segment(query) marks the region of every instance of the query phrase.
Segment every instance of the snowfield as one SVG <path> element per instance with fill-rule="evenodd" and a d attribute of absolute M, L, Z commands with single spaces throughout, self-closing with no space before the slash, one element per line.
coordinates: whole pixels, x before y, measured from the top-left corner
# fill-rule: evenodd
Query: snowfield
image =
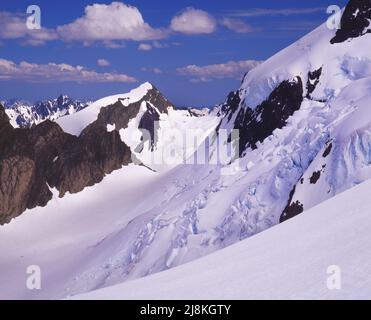
<path fill-rule="evenodd" d="M 181 299 L 185 300 L 200 299 L 212 300 L 223 299 L 371 299 L 371 252 L 370 248 L 371 238 L 371 198 L 369 194 L 371 180 L 362 184 L 323 203 L 295 218 L 241 242 L 203 258 L 163 272 L 119 285 L 72 297 L 74 299 Z M 329 266 L 336 266 L 340 268 L 340 276 L 341 290 L 327 288 L 328 280 L 333 274 Z"/>

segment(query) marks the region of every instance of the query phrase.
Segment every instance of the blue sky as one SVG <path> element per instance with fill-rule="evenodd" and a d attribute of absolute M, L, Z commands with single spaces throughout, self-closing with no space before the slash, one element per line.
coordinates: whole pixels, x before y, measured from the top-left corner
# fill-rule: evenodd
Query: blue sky
<path fill-rule="evenodd" d="M 171 100 L 177 105 L 211 105 L 222 102 L 229 91 L 238 88 L 241 76 L 258 62 L 266 59 L 307 33 L 327 19 L 326 8 L 333 4 L 344 6 L 347 0 L 313 0 L 309 1 L 275 0 L 249 1 L 245 0 L 151 1 L 130 0 L 114 4 L 110 1 L 88 1 L 84 0 L 62 1 L 37 0 L 33 2 L 20 0 L 2 0 L 0 6 L 0 100 L 17 97 L 32 101 L 54 97 L 62 93 L 73 97 L 94 99 L 113 94 L 125 92 L 145 81 L 151 81 Z M 25 27 L 26 9 L 32 3 L 41 8 L 41 30 L 30 30 Z M 84 12 L 87 6 L 89 13 Z"/>

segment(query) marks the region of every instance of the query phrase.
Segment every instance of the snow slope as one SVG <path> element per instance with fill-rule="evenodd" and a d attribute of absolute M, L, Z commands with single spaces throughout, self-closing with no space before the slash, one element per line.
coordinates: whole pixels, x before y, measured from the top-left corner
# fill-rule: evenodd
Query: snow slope
<path fill-rule="evenodd" d="M 327 142 L 322 148 L 301 178 L 295 187 L 295 192 L 290 203 L 298 203 L 306 210 L 325 200 L 330 198 L 337 194 L 355 186 L 371 177 L 371 124 L 369 112 L 371 94 L 371 77 L 367 77 L 353 82 L 345 88 L 331 104 L 330 121 L 326 126 L 326 130 L 329 134 Z M 321 122 L 318 117 L 317 127 L 321 125 Z"/>
<path fill-rule="evenodd" d="M 0 282 L 1 286 L 0 299 L 12 299 L 41 298 L 48 299 L 65 297 L 68 293 L 67 283 L 89 266 L 98 264 L 109 252 L 108 248 L 103 251 L 95 250 L 95 247 L 120 225 L 128 223 L 145 204 L 138 201 L 138 194 L 151 192 L 156 174 L 144 167 L 130 165 L 114 172 L 108 176 L 99 184 L 88 188 L 77 194 L 68 194 L 61 200 L 58 196 L 58 192 L 54 191 L 54 197 L 47 207 L 27 211 L 19 218 L 14 220 L 9 224 L 0 227 L 0 254 L 2 258 L 0 262 Z M 44 282 L 42 291 L 33 291 L 27 290 L 24 280 L 27 266 L 38 264 L 42 271 Z"/>
<path fill-rule="evenodd" d="M 217 114 L 217 109 L 208 113 L 197 115 L 192 114 L 189 110 L 180 110 L 169 108 L 167 113 L 161 113 L 157 124 L 158 128 L 156 133 L 157 141 L 153 149 L 148 145 L 140 152 L 135 151 L 142 134 L 139 128 L 139 124 L 144 113 L 148 109 L 144 105 L 140 113 L 133 119 L 129 123 L 128 128 L 120 130 L 121 139 L 130 147 L 136 158 L 149 167 L 157 171 L 166 171 L 183 164 L 194 153 L 197 148 L 215 129 L 220 122 L 220 118 Z M 198 140 L 194 143 L 190 143 L 190 138 L 187 142 L 187 134 L 193 136 Z M 168 149 L 174 151 L 175 155 L 167 158 L 166 155 Z"/>
<path fill-rule="evenodd" d="M 333 44 L 329 43 L 334 36 L 335 31 L 327 28 L 326 22 L 301 39 L 278 53 L 258 66 L 248 73 L 244 80 L 240 89 L 241 100 L 243 101 L 242 105 L 246 107 L 254 108 L 267 98 L 272 91 L 283 81 L 300 76 L 305 87 L 308 80 L 308 73 L 322 68 L 320 80 L 312 96 L 314 100 L 327 100 L 336 95 L 345 87 L 355 80 L 369 76 L 371 71 L 371 54 L 369 48 L 371 42 L 369 34 L 341 43 Z"/>
<path fill-rule="evenodd" d="M 182 299 L 186 300 L 201 299 L 366 299 L 371 299 L 371 251 L 369 245 L 371 241 L 371 217 L 370 213 L 371 201 L 369 194 L 371 180 L 353 189 L 339 195 L 293 219 L 230 247 L 198 260 L 148 277 L 73 297 L 75 299 Z M 327 279 L 332 274 L 327 274 L 328 266 L 339 266 L 341 271 L 341 290 L 328 290 Z"/>
<path fill-rule="evenodd" d="M 169 193 L 174 196 L 158 199 L 159 206 L 141 213 L 118 233 L 124 244 L 106 262 L 85 271 L 81 277 L 88 279 L 101 279 L 104 286 L 149 275 L 189 262 L 266 230 L 280 222 L 281 218 L 290 202 L 294 187 L 304 178 L 311 177 L 316 160 L 321 158 L 329 141 L 349 141 L 356 132 L 364 132 L 363 144 L 356 148 L 350 148 L 351 159 L 366 159 L 350 169 L 340 161 L 343 153 L 329 157 L 339 168 L 330 172 L 329 182 L 332 188 L 330 193 L 319 185 L 314 188 L 306 188 L 302 192 L 311 197 L 310 202 L 304 203 L 303 211 L 329 198 L 370 178 L 370 148 L 367 132 L 371 123 L 368 111 L 368 102 L 370 98 L 370 75 L 368 67 L 371 56 L 368 45 L 371 39 L 369 34 L 340 44 L 330 45 L 334 32 L 323 25 L 248 74 L 240 91 L 241 103 L 231 117 L 227 114 L 221 124 L 220 129 L 233 128 L 234 115 L 247 106 L 247 88 L 259 93 L 256 103 L 262 100 L 279 82 L 299 76 L 303 79 L 303 92 L 307 93 L 308 74 L 322 67 L 321 76 L 310 97 L 305 96 L 299 110 L 290 117 L 283 128 L 274 130 L 268 138 L 258 143 L 256 149 L 249 149 L 236 165 L 238 170 L 225 173 L 229 166 L 216 165 L 192 166 L 179 166 L 167 173 L 175 183 L 169 185 Z M 265 86 L 277 78 L 271 87 Z M 300 213 L 297 209 L 293 215 Z"/>

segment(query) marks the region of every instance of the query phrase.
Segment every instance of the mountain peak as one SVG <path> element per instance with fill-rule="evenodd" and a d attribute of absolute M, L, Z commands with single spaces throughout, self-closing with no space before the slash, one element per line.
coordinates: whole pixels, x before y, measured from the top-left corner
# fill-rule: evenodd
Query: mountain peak
<path fill-rule="evenodd" d="M 60 94 L 56 101 L 57 101 L 57 104 L 61 106 L 66 104 L 67 103 L 71 100 L 69 97 L 69 96 L 61 94 Z"/>
<path fill-rule="evenodd" d="M 139 86 L 142 87 L 153 87 L 153 84 L 151 82 L 147 81 L 143 83 Z"/>
<path fill-rule="evenodd" d="M 138 87 L 133 90 L 140 90 L 138 89 L 148 92 L 150 90 L 154 89 L 156 87 L 150 82 L 148 81 L 143 83 Z"/>

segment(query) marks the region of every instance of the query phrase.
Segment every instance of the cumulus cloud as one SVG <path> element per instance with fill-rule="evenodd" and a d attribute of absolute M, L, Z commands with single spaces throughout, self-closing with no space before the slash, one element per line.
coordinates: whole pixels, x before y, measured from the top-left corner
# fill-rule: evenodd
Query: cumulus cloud
<path fill-rule="evenodd" d="M 106 67 L 111 65 L 111 63 L 107 60 L 102 58 L 97 60 L 97 64 L 102 67 Z"/>
<path fill-rule="evenodd" d="M 109 5 L 103 4 L 98 4 L 88 5 L 85 9 L 85 15 L 69 24 L 57 27 L 57 30 L 61 37 L 66 40 L 73 41 L 78 40 L 82 41 L 86 40 L 90 41 L 109 40 L 132 40 L 137 41 L 161 39 L 168 35 L 164 30 L 152 28 L 149 24 L 145 22 L 141 13 L 136 7 L 127 5 L 120 2 L 113 2 Z"/>
<path fill-rule="evenodd" d="M 136 79 L 128 75 L 115 73 L 99 73 L 93 70 L 87 69 L 81 66 L 74 66 L 62 63 L 62 64 L 51 63 L 45 64 L 36 64 L 23 61 L 18 64 L 12 61 L 4 59 L 0 59 L 0 80 L 21 80 L 29 82 L 73 82 L 82 83 L 86 82 L 97 83 L 120 82 L 136 82 Z"/>
<path fill-rule="evenodd" d="M 143 51 L 148 51 L 152 50 L 152 45 L 144 43 L 142 43 L 138 46 L 138 50 Z"/>
<path fill-rule="evenodd" d="M 235 18 L 228 18 L 228 17 L 221 20 L 220 24 L 229 29 L 237 33 L 248 33 L 253 31 L 253 28 L 245 22 L 243 20 Z"/>
<path fill-rule="evenodd" d="M 0 39 L 19 39 L 23 41 L 23 43 L 33 45 L 41 45 L 48 41 L 55 40 L 59 37 L 55 31 L 55 30 L 43 28 L 39 29 L 28 29 L 26 25 L 27 17 L 25 14 L 12 13 L 3 11 L 0 11 Z"/>
<path fill-rule="evenodd" d="M 192 8 L 186 8 L 185 10 L 171 20 L 171 24 L 170 27 L 172 31 L 187 34 L 210 34 L 216 31 L 217 23 L 215 18 L 205 11 Z"/>
<path fill-rule="evenodd" d="M 177 73 L 181 75 L 188 76 L 192 77 L 191 82 L 205 82 L 210 81 L 214 79 L 235 78 L 240 78 L 247 72 L 251 70 L 261 63 L 261 61 L 251 60 L 245 60 L 243 61 L 230 61 L 226 63 L 220 64 L 216 64 L 204 66 L 191 65 L 181 68 L 177 68 Z"/>
<path fill-rule="evenodd" d="M 26 27 L 27 15 L 25 14 L 0 11 L 0 40 L 17 39 L 22 43 L 35 46 L 42 45 L 51 40 L 59 40 L 68 42 L 77 41 L 82 43 L 86 46 L 90 46 L 99 41 L 107 48 L 124 48 L 124 41 L 148 42 L 141 45 L 138 49 L 147 51 L 153 48 L 164 48 L 170 45 L 157 41 L 166 38 L 173 32 L 191 35 L 200 34 L 210 34 L 215 32 L 219 24 L 236 32 L 245 33 L 252 31 L 250 26 L 240 19 L 231 17 L 235 15 L 267 14 L 268 12 L 261 9 L 250 12 L 240 12 L 230 13 L 230 16 L 218 21 L 208 12 L 190 7 L 185 9 L 173 18 L 168 28 L 154 28 L 146 22 L 138 8 L 119 2 L 113 2 L 109 4 L 94 4 L 86 6 L 84 14 L 79 18 L 65 25 L 57 26 L 53 29 L 44 28 L 31 30 Z M 277 14 L 284 14 L 279 10 Z"/>

